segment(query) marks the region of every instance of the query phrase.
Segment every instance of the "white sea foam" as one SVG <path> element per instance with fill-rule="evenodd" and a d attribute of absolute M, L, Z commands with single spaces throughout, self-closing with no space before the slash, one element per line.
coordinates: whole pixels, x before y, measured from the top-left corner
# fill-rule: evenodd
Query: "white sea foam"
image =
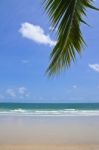
<path fill-rule="evenodd" d="M 23 109 L 20 108 L 18 109 L 11 110 L 12 114 L 14 112 L 19 113 L 23 113 L 27 112 Z"/>
<path fill-rule="evenodd" d="M 81 110 L 71 109 L 57 110 L 27 110 L 19 108 L 20 109 L 8 110 L 0 110 L 0 115 L 15 115 L 30 116 L 99 116 L 99 110 Z"/>

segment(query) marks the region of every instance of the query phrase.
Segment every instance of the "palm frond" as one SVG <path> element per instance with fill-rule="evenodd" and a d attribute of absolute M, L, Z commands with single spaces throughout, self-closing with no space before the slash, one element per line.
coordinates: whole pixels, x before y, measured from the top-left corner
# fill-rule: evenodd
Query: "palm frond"
<path fill-rule="evenodd" d="M 92 5 L 93 1 L 94 0 L 44 0 L 44 3 L 45 9 L 47 12 L 50 18 L 50 20 L 54 29 L 58 27 L 57 34 L 57 43 L 53 49 L 52 53 L 51 54 L 51 62 L 47 70 L 48 74 L 51 75 L 56 73 L 67 67 L 68 68 L 71 64 L 71 62 L 76 60 L 76 54 L 78 53 L 80 54 L 82 50 L 83 45 L 85 44 L 81 31 L 80 27 L 81 23 L 88 24 L 83 20 L 83 16 L 86 16 L 86 8 L 90 8 L 95 10 L 99 10 L 98 8 L 96 8 Z"/>

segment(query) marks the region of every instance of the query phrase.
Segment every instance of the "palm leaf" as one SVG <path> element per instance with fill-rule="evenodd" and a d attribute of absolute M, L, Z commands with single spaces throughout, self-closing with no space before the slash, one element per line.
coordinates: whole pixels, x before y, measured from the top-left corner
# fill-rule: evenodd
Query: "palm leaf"
<path fill-rule="evenodd" d="M 47 70 L 48 74 L 51 75 L 56 73 L 67 67 L 68 68 L 71 64 L 71 62 L 76 60 L 76 55 L 77 53 L 80 54 L 85 43 L 80 29 L 81 23 L 88 24 L 83 20 L 83 16 L 86 16 L 86 8 L 90 8 L 95 10 L 99 10 L 92 5 L 93 1 L 94 0 L 44 0 L 44 3 L 45 9 L 47 12 L 50 18 L 51 24 L 52 22 L 52 26 L 55 30 L 58 26 L 57 35 L 57 43 L 53 49 L 52 53 L 51 54 L 51 62 Z"/>

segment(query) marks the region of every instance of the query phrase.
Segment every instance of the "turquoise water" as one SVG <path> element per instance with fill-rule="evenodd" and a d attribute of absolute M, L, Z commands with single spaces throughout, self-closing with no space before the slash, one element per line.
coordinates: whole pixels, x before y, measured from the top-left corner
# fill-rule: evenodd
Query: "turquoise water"
<path fill-rule="evenodd" d="M 0 103 L 0 116 L 1 114 L 6 115 L 24 115 L 47 116 L 99 116 L 99 103 Z"/>

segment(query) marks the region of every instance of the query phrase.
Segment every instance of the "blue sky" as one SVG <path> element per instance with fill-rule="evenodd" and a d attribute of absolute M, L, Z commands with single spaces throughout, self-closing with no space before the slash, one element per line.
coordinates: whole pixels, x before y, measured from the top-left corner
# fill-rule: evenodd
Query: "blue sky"
<path fill-rule="evenodd" d="M 0 0 L 0 61 L 0 102 L 9 102 L 7 101 L 14 102 L 99 102 L 99 41 L 99 12 L 91 11 L 93 10 L 88 10 L 88 15 L 86 19 L 91 26 L 92 27 L 88 27 L 84 25 L 82 27 L 82 31 L 86 41 L 87 45 L 84 49 L 82 53 L 81 57 L 77 56 L 77 62 L 71 66 L 70 70 L 66 70 L 59 75 L 49 79 L 45 72 L 49 63 L 49 56 L 52 49 L 56 42 L 55 35 L 50 32 L 51 26 L 47 16 L 44 12 L 42 5 L 42 0 L 8 0 L 10 1 L 4 0 Z M 94 2 L 96 6 L 99 7 L 99 2 L 98 0 Z"/>

